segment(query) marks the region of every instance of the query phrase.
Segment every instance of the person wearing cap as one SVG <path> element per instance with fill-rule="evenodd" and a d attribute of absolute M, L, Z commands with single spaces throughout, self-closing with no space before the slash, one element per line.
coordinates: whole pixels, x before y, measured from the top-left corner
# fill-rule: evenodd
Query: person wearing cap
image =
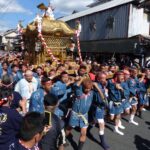
<path fill-rule="evenodd" d="M 113 79 L 108 80 L 108 85 L 107 87 L 109 91 L 108 90 L 109 96 L 109 100 L 110 100 L 109 104 L 110 110 L 110 119 L 113 120 L 115 119 L 115 123 L 114 132 L 115 132 L 121 135 L 125 135 L 124 134 L 123 132 L 119 130 L 119 128 L 124 129 L 124 128 L 121 123 L 121 114 L 123 113 L 122 100 L 124 97 L 124 90 L 121 86 L 121 83 L 124 82 L 124 73 L 121 71 L 120 71 L 115 74 Z"/>
<path fill-rule="evenodd" d="M 39 113 L 44 113 L 44 96 L 50 92 L 51 90 L 52 85 L 52 81 L 48 78 L 47 77 L 43 77 L 41 81 L 42 87 L 38 89 L 34 92 L 32 94 L 30 100 L 29 109 L 30 113 L 32 111 L 41 112 Z"/>
<path fill-rule="evenodd" d="M 22 118 L 21 116 L 16 109 L 12 109 L 10 108 L 10 104 L 13 98 L 13 94 L 11 89 L 1 87 L 0 90 L 0 149 L 3 150 L 9 150 L 10 145 L 12 145 L 15 141 L 17 135 L 19 131 L 22 120 Z"/>
<path fill-rule="evenodd" d="M 45 110 L 50 113 L 51 113 L 51 127 L 49 131 L 45 134 L 39 144 L 40 149 L 43 150 L 55 150 L 60 149 L 58 150 L 63 150 L 63 146 L 62 139 L 61 130 L 63 127 L 63 125 L 61 121 L 54 113 L 55 110 L 58 106 L 58 101 L 59 101 L 57 97 L 54 95 L 50 93 L 48 93 L 48 94 L 44 96 L 44 102 Z"/>
<path fill-rule="evenodd" d="M 37 112 L 29 112 L 31 113 L 27 113 L 23 119 L 23 120 L 21 124 L 18 136 L 16 139 L 14 143 L 9 146 L 9 150 L 39 150 L 38 143 L 41 139 L 42 137 L 48 129 L 46 129 L 44 120 L 44 116 L 41 114 Z"/>

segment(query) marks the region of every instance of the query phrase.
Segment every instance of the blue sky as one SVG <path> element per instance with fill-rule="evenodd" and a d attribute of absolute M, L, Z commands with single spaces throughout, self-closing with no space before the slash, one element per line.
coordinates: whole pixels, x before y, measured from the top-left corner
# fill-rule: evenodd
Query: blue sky
<path fill-rule="evenodd" d="M 35 18 L 36 15 L 39 11 L 36 6 L 41 3 L 48 5 L 49 0 L 0 0 L 0 31 L 8 30 L 9 29 L 14 28 L 17 26 L 18 20 L 23 20 L 23 23 L 24 27 Z M 51 0 L 51 2 L 55 10 L 54 12 L 55 18 L 62 16 L 68 15 L 72 13 L 74 9 L 75 10 L 80 11 L 86 9 L 86 6 L 90 3 L 94 1 L 92 0 Z"/>

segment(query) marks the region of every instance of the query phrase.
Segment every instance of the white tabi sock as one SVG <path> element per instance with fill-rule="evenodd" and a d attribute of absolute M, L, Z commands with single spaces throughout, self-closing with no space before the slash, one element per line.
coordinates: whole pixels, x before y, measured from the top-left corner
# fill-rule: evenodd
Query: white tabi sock
<path fill-rule="evenodd" d="M 120 131 L 119 132 L 118 126 L 115 126 L 114 128 L 114 132 L 119 134 L 120 135 L 124 135 L 124 133 Z"/>
<path fill-rule="evenodd" d="M 134 121 L 134 116 L 136 115 L 131 114 L 130 118 L 129 123 L 131 123 L 137 126 L 140 125 L 138 123 Z"/>
<path fill-rule="evenodd" d="M 100 130 L 99 133 L 99 135 L 104 135 L 104 130 Z"/>
<path fill-rule="evenodd" d="M 121 120 L 119 120 L 118 128 L 119 127 L 121 129 L 125 129 L 125 126 L 123 126 Z"/>
<path fill-rule="evenodd" d="M 62 136 L 62 141 L 64 145 L 66 142 L 66 135 L 64 129 L 61 130 Z"/>

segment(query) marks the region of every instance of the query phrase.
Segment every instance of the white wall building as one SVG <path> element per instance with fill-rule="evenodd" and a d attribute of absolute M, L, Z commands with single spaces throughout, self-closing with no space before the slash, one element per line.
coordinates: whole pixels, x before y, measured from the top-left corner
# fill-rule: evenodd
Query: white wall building
<path fill-rule="evenodd" d="M 1 35 L 1 45 L 3 45 L 5 50 L 12 50 L 13 46 L 13 44 L 16 40 L 17 34 L 17 30 L 16 29 L 13 29 L 9 30 L 5 32 Z"/>

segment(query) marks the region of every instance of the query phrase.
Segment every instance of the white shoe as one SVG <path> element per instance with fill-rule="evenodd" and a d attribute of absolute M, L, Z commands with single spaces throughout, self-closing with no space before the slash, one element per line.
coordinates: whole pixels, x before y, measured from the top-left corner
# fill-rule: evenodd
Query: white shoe
<path fill-rule="evenodd" d="M 142 111 L 146 111 L 146 109 L 144 108 L 142 108 Z"/>
<path fill-rule="evenodd" d="M 120 130 L 121 129 L 125 129 L 125 126 L 121 125 L 119 125 Z"/>
<path fill-rule="evenodd" d="M 124 135 L 124 133 L 115 128 L 114 131 L 116 133 L 120 135 Z"/>
<path fill-rule="evenodd" d="M 131 123 L 137 126 L 140 125 L 138 123 L 133 120 L 130 120 L 129 123 Z"/>

